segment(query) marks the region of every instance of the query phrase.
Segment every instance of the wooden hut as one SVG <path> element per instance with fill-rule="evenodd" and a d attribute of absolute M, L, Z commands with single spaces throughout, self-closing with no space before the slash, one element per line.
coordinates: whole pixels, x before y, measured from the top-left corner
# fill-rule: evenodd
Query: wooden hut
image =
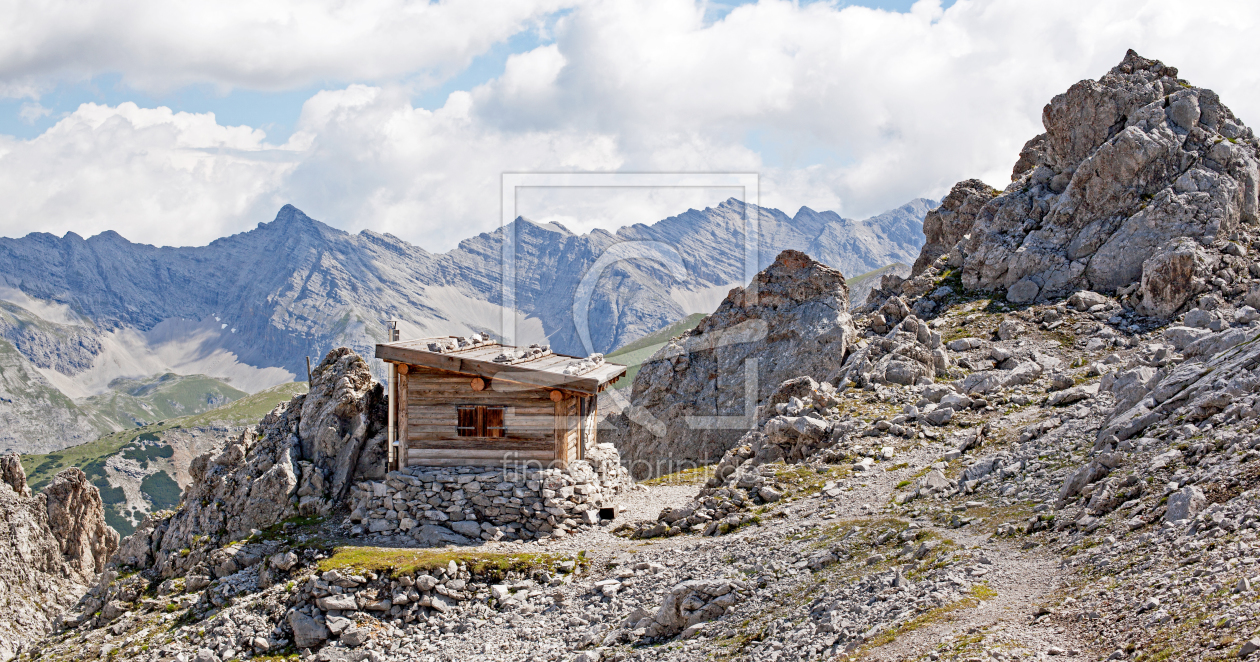
<path fill-rule="evenodd" d="M 587 449 L 595 446 L 597 394 L 626 373 L 626 366 L 607 363 L 598 354 L 586 359 L 555 354 L 540 346 L 517 348 L 480 339 L 451 336 L 377 344 L 375 356 L 391 365 L 390 429 L 397 432 L 393 466 L 500 466 L 514 464 L 564 468 L 568 463 L 584 457 Z"/>

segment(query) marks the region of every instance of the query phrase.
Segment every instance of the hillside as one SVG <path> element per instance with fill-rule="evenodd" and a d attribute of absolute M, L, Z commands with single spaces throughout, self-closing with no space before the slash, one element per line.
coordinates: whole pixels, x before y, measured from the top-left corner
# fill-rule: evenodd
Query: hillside
<path fill-rule="evenodd" d="M 243 397 L 217 408 L 109 433 L 93 441 L 46 454 L 22 455 L 21 460 L 32 489 L 39 491 L 64 469 L 77 466 L 100 491 L 107 523 L 123 535 L 129 534 L 140 520 L 151 511 L 174 507 L 190 481 L 189 466 L 195 457 L 221 446 L 229 438 L 255 423 L 276 406 L 305 391 L 306 383 L 285 384 Z M 186 381 L 179 379 L 141 381 L 132 385 L 134 391 L 149 389 L 171 393 L 170 388 Z"/>
<path fill-rule="evenodd" d="M 706 316 L 702 313 L 695 313 L 665 328 L 643 337 L 620 348 L 604 356 L 609 362 L 622 364 L 628 367 L 626 375 L 613 387 L 620 389 L 627 388 L 632 384 L 641 364 L 649 358 L 672 338 L 692 329 Z"/>
<path fill-rule="evenodd" d="M 82 409 L 120 429 L 148 425 L 162 420 L 206 412 L 223 406 L 248 394 L 220 381 L 201 375 L 178 375 L 167 373 L 156 377 L 136 379 L 119 378 L 109 383 L 110 391 L 84 399 L 78 403 Z"/>

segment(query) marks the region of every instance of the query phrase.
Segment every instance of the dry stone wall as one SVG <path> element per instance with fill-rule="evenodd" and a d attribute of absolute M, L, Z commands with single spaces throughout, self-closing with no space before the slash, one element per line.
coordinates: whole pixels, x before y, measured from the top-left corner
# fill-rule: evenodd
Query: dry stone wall
<path fill-rule="evenodd" d="M 621 467 L 612 444 L 600 444 L 591 454 L 591 459 L 574 462 L 567 469 L 456 467 L 412 467 L 390 473 L 381 481 L 362 481 L 351 488 L 353 535 L 381 534 L 406 535 L 421 544 L 467 544 L 477 540 L 524 540 L 560 537 L 600 521 L 599 509 L 613 506 L 612 497 L 632 486 L 627 471 Z"/>

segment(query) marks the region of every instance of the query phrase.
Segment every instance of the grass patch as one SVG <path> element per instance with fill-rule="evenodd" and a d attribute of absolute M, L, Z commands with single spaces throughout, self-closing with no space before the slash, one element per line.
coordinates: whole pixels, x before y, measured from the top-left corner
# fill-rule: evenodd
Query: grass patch
<path fill-rule="evenodd" d="M 642 484 L 650 486 L 677 485 L 704 485 L 714 474 L 716 470 L 716 465 L 706 465 L 683 470 L 641 482 Z"/>
<path fill-rule="evenodd" d="M 883 631 L 867 642 L 860 650 L 860 654 L 864 654 L 894 641 L 900 635 L 914 631 L 925 626 L 949 619 L 953 613 L 965 609 L 970 609 L 980 604 L 980 602 L 994 598 L 997 594 L 985 582 L 971 587 L 966 597 L 956 602 L 929 610 L 895 628 Z"/>
<path fill-rule="evenodd" d="M 841 477 L 842 471 L 832 470 L 821 474 L 813 467 L 809 465 L 795 465 L 775 470 L 775 480 L 785 488 L 784 499 L 800 498 L 821 492 L 825 484 L 830 480 Z"/>
<path fill-rule="evenodd" d="M 370 547 L 347 547 L 337 547 L 332 556 L 319 562 L 318 567 L 321 572 L 334 569 L 343 569 L 375 572 L 396 577 L 428 572 L 440 567 L 446 567 L 452 560 L 458 565 L 466 564 L 473 576 L 501 579 L 511 572 L 528 574 L 538 570 L 555 572 L 557 564 L 571 559 L 559 554 L 541 553 L 534 554 L 524 553 L 509 554 L 491 553 L 462 550 L 441 550 L 405 549 Z"/>

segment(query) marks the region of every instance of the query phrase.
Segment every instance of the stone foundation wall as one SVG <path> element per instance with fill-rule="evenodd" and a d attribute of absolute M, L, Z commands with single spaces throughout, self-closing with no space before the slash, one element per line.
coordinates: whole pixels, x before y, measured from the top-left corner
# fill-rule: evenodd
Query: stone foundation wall
<path fill-rule="evenodd" d="M 383 481 L 363 481 L 351 488 L 353 534 L 407 535 L 424 544 L 465 544 L 478 540 L 557 538 L 600 522 L 599 508 L 614 506 L 613 497 L 634 485 L 611 444 L 601 444 L 588 453 L 588 458 L 570 464 L 566 469 L 458 467 L 412 467 L 389 473 Z"/>

